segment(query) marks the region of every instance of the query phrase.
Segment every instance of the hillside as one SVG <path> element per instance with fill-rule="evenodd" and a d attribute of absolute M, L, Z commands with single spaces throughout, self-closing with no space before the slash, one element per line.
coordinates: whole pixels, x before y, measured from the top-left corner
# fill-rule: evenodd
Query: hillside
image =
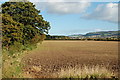
<path fill-rule="evenodd" d="M 91 32 L 84 34 L 86 35 L 83 35 L 79 34 L 81 35 L 78 34 L 74 35 L 76 34 L 72 35 L 69 35 L 69 37 L 73 37 L 86 38 L 108 38 L 113 37 L 117 38 L 118 36 L 119 34 L 120 36 L 119 32 L 120 34 L 120 30 L 118 31 L 107 31 L 95 32 Z"/>

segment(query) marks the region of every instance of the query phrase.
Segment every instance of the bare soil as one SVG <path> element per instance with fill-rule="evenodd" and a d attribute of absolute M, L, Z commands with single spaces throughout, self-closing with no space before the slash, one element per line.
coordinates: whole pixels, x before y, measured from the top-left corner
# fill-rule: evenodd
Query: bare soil
<path fill-rule="evenodd" d="M 100 65 L 104 66 L 108 69 L 114 72 L 117 72 L 118 68 L 118 42 L 110 41 L 45 41 L 41 44 L 38 44 L 38 48 L 34 50 L 28 52 L 28 54 L 23 57 L 22 61 L 25 65 L 23 70 L 26 78 L 30 77 L 35 78 L 52 78 L 54 77 L 52 74 L 57 72 L 61 69 L 66 68 L 66 69 L 70 67 L 81 67 L 84 65 L 91 66 L 96 65 Z"/>

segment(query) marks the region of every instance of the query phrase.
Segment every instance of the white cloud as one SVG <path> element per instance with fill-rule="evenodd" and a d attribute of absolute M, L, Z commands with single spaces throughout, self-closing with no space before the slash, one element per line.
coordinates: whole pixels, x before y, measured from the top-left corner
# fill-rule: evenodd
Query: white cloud
<path fill-rule="evenodd" d="M 57 14 L 73 14 L 74 13 L 75 14 L 85 12 L 85 11 L 90 5 L 90 3 L 88 2 L 71 2 L 73 3 L 69 2 L 51 2 L 51 0 L 48 0 L 48 2 L 40 2 L 42 3 L 38 2 L 37 3 L 33 2 L 36 4 L 36 8 L 42 10 L 40 9 L 45 10 L 48 12 L 46 13 Z"/>
<path fill-rule="evenodd" d="M 91 6 L 91 2 L 87 2 L 86 0 L 83 2 L 65 2 L 65 0 L 57 0 L 57 2 L 54 2 L 54 0 L 48 0 L 45 2 L 34 2 L 36 6 L 36 8 L 41 10 L 43 11 L 44 9 L 47 13 L 52 14 L 63 14 L 61 15 L 68 14 L 77 14 L 84 13 L 85 15 L 84 14 L 83 18 L 88 19 L 101 20 L 111 22 L 117 23 L 118 21 L 118 3 L 111 3 L 103 4 L 99 4 L 92 13 L 86 13 L 88 8 L 89 7 Z M 35 0 L 38 1 L 40 0 Z"/>
<path fill-rule="evenodd" d="M 29 0 L 32 2 L 49 2 L 47 1 L 52 2 L 87 2 L 85 1 L 90 2 L 119 2 L 119 0 Z"/>
<path fill-rule="evenodd" d="M 103 20 L 106 21 L 117 23 L 118 21 L 118 4 L 116 3 L 110 3 L 106 4 L 101 4 L 97 6 L 97 7 L 92 13 L 84 15 L 84 18 L 89 19 Z"/>
<path fill-rule="evenodd" d="M 95 29 L 95 31 L 104 31 L 101 29 Z"/>
<path fill-rule="evenodd" d="M 99 29 L 94 29 L 94 32 L 106 31 L 111 31 L 109 30 L 105 29 L 101 29 L 97 28 Z M 112 32 L 114 30 L 111 29 Z"/>

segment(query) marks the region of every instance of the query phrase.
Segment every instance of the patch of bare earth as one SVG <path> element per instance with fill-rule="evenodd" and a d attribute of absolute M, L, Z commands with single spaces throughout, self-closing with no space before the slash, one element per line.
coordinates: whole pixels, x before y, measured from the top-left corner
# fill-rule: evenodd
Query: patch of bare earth
<path fill-rule="evenodd" d="M 25 55 L 25 56 L 22 60 L 22 61 L 25 65 L 23 70 L 26 78 L 30 77 L 35 78 L 53 78 L 61 76 L 56 73 L 60 72 L 60 74 L 62 70 L 66 70 L 72 68 L 70 69 L 77 68 L 80 70 L 83 69 L 83 65 L 85 65 L 89 67 L 92 66 L 96 66 L 98 65 L 105 68 L 109 73 L 109 71 L 114 75 L 116 75 L 118 70 L 118 42 L 106 41 L 44 41 L 42 44 L 38 45 L 38 48 L 34 50 L 29 52 L 29 54 Z"/>

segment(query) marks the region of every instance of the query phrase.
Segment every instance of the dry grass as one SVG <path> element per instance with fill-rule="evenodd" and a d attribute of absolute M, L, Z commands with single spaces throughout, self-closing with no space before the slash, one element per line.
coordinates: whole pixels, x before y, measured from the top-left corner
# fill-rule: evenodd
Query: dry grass
<path fill-rule="evenodd" d="M 39 66 L 34 66 L 32 67 L 34 71 L 39 72 L 41 71 L 41 67 Z"/>
<path fill-rule="evenodd" d="M 56 76 L 58 78 L 86 78 L 86 77 L 90 78 L 91 76 L 95 78 L 111 78 L 111 76 L 116 76 L 114 73 L 106 69 L 108 68 L 102 66 L 96 65 L 98 66 L 90 66 L 92 67 L 88 66 L 84 65 L 84 66 L 81 67 L 83 68 L 75 68 L 77 67 L 73 68 L 66 69 L 62 69 L 58 72 L 53 74 L 55 75 L 52 76 Z"/>

